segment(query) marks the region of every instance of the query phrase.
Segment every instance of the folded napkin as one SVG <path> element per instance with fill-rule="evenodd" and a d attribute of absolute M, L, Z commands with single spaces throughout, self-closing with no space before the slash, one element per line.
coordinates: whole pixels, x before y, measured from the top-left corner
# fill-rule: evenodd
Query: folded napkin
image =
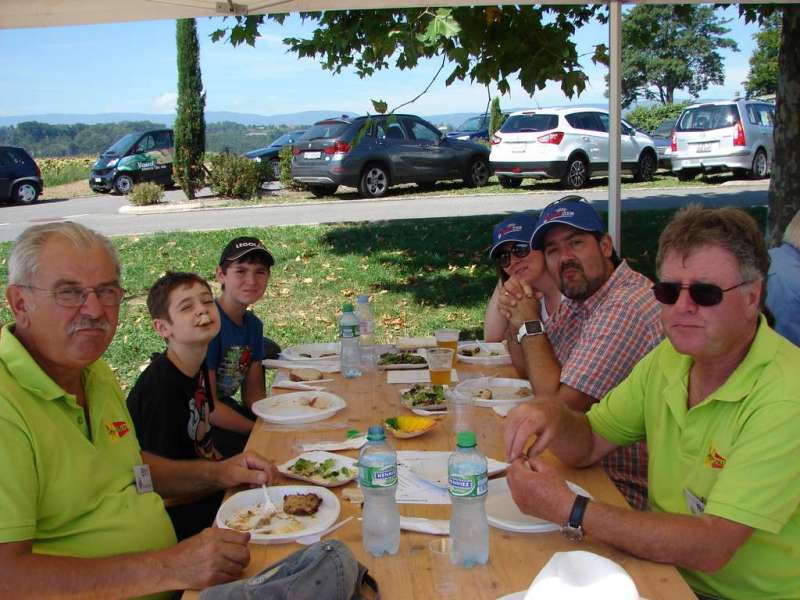
<path fill-rule="evenodd" d="M 306 452 L 316 450 L 330 451 L 359 449 L 366 444 L 367 439 L 366 436 L 360 436 L 341 441 L 325 441 L 300 444 L 301 451 Z"/>
<path fill-rule="evenodd" d="M 523 599 L 528 600 L 595 600 L 602 599 L 625 600 L 639 600 L 639 595 L 633 580 L 620 565 L 604 557 L 586 551 L 556 552 L 533 581 Z"/>
<path fill-rule="evenodd" d="M 413 531 L 437 535 L 449 535 L 449 520 L 440 520 L 400 516 L 400 528 L 403 530 Z"/>

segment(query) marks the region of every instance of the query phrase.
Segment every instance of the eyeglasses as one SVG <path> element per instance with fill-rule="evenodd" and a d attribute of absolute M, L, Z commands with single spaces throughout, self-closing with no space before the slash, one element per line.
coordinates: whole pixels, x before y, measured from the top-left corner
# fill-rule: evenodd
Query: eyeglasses
<path fill-rule="evenodd" d="M 707 307 L 714 306 L 722 302 L 724 293 L 740 287 L 752 282 L 744 281 L 727 289 L 723 289 L 716 285 L 705 283 L 694 283 L 687 286 L 674 282 L 659 282 L 651 286 L 657 301 L 663 304 L 672 305 L 676 303 L 680 295 L 681 290 L 687 289 L 693 302 L 700 306 Z"/>
<path fill-rule="evenodd" d="M 111 307 L 119 306 L 126 291 L 119 286 L 113 285 L 94 287 L 62 286 L 52 290 L 29 285 L 21 285 L 25 288 L 44 292 L 52 295 L 57 305 L 67 308 L 75 308 L 83 306 L 87 300 L 90 293 L 93 292 L 96 296 L 101 305 Z"/>
<path fill-rule="evenodd" d="M 529 243 L 516 243 L 508 249 L 497 253 L 495 259 L 501 268 L 507 268 L 510 264 L 512 255 L 515 257 L 520 259 L 525 257 L 532 251 Z"/>

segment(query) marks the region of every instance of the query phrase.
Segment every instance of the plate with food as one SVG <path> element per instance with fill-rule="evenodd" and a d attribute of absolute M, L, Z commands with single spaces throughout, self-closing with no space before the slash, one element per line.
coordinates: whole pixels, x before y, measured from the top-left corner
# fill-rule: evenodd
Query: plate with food
<path fill-rule="evenodd" d="M 334 487 L 347 484 L 358 476 L 357 459 L 325 451 L 311 451 L 303 453 L 296 457 L 277 467 L 278 471 L 288 477 L 327 487 Z"/>
<path fill-rule="evenodd" d="M 329 490 L 323 487 L 306 485 L 291 485 L 266 487 L 267 493 L 278 512 L 265 511 L 263 492 L 262 488 L 255 488 L 236 493 L 223 502 L 218 511 L 216 519 L 216 526 L 251 533 L 250 542 L 266 544 L 288 542 L 300 537 L 321 533 L 336 522 L 340 511 L 340 504 L 336 496 Z"/>
<path fill-rule="evenodd" d="M 451 453 L 446 451 L 431 451 L 423 453 L 420 458 L 411 459 L 407 461 L 403 459 L 411 472 L 421 479 L 437 487 L 444 488 L 448 488 L 448 460 Z M 509 465 L 506 463 L 487 457 L 488 467 L 488 475 L 492 476 L 503 472 Z"/>
<path fill-rule="evenodd" d="M 556 531 L 560 529 L 559 525 L 522 513 L 517 506 L 511 495 L 506 478 L 504 477 L 489 481 L 486 508 L 487 519 L 490 525 L 507 531 L 527 533 L 538 533 Z M 590 494 L 578 485 L 568 481 L 567 485 L 574 492 L 592 498 Z"/>
<path fill-rule="evenodd" d="M 396 437 L 402 439 L 414 438 L 422 435 L 434 428 L 438 424 L 437 420 L 430 417 L 420 416 L 401 415 L 401 416 L 387 418 L 384 422 L 385 427 Z"/>
<path fill-rule="evenodd" d="M 409 409 L 442 410 L 447 408 L 447 402 L 445 394 L 445 386 L 440 385 L 420 384 L 416 384 L 411 387 L 399 390 L 401 403 Z"/>
<path fill-rule="evenodd" d="M 301 361 L 339 360 L 341 349 L 340 343 L 336 342 L 330 343 L 308 343 L 292 346 L 285 349 L 281 352 L 281 357 L 286 360 Z"/>
<path fill-rule="evenodd" d="M 327 419 L 346 407 L 346 402 L 340 396 L 324 391 L 302 391 L 290 393 L 274 395 L 253 403 L 251 409 L 253 413 L 267 422 L 279 424 L 294 424 L 309 423 Z"/>
<path fill-rule="evenodd" d="M 511 364 L 511 357 L 505 342 L 464 341 L 458 343 L 457 358 L 460 361 L 468 364 L 499 365 Z"/>
<path fill-rule="evenodd" d="M 422 369 L 428 367 L 427 359 L 421 354 L 415 352 L 405 351 L 391 351 L 380 354 L 377 361 L 378 368 L 384 370 Z"/>
<path fill-rule="evenodd" d="M 491 408 L 499 404 L 526 402 L 533 399 L 534 395 L 529 381 L 524 379 L 501 378 L 491 377 L 481 377 L 460 382 L 452 391 L 460 396 L 471 398 L 476 406 L 487 407 Z"/>

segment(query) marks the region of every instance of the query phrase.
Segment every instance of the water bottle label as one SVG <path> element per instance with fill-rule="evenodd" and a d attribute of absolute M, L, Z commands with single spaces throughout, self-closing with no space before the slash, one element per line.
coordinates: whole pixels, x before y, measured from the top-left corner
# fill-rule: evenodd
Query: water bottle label
<path fill-rule="evenodd" d="M 344 325 L 340 327 L 340 334 L 342 338 L 353 338 L 359 336 L 359 329 L 358 325 Z"/>
<path fill-rule="evenodd" d="M 359 465 L 359 482 L 362 487 L 377 488 L 390 487 L 397 484 L 397 469 L 396 465 L 373 467 Z"/>
<path fill-rule="evenodd" d="M 451 495 L 459 497 L 477 497 L 487 494 L 488 488 L 488 480 L 486 472 L 476 475 L 459 475 L 451 474 L 448 478 L 448 487 Z"/>

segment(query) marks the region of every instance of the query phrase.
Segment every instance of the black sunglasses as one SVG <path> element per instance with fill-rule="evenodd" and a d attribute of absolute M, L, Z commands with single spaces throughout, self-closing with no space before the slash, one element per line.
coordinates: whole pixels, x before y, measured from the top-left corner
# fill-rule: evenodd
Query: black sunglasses
<path fill-rule="evenodd" d="M 660 282 L 656 283 L 652 286 L 652 290 L 657 301 L 663 304 L 672 305 L 676 303 L 680 295 L 681 290 L 686 289 L 694 303 L 700 306 L 707 307 L 713 306 L 722 302 L 724 293 L 752 282 L 744 281 L 727 289 L 723 289 L 716 285 L 705 283 L 694 283 L 687 286 L 674 282 Z"/>
<path fill-rule="evenodd" d="M 516 243 L 507 250 L 504 250 L 496 254 L 495 259 L 501 268 L 507 268 L 510 264 L 512 255 L 517 258 L 525 258 L 531 251 L 530 243 Z"/>

